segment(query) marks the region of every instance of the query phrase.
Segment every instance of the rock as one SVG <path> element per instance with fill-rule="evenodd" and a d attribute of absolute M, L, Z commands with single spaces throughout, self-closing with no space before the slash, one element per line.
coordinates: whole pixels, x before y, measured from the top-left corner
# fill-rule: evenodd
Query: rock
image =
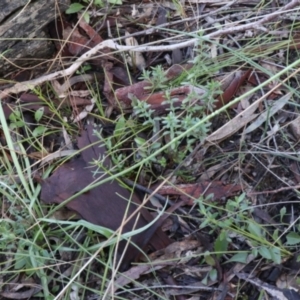
<path fill-rule="evenodd" d="M 0 3 L 0 57 L 3 56 L 0 60 L 0 76 L 3 77 L 9 72 L 19 70 L 25 67 L 32 68 L 46 62 L 45 59 L 49 59 L 54 54 L 54 45 L 49 38 L 47 25 L 67 9 L 70 4 L 70 0 L 42 0 L 31 2 L 27 0 L 1 0 Z"/>

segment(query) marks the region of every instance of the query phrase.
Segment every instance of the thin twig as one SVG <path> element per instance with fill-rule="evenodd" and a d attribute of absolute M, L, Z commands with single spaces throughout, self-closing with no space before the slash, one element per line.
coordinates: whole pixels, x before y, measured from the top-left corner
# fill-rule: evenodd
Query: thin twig
<path fill-rule="evenodd" d="M 154 191 L 139 184 L 132 181 L 133 180 L 125 179 L 126 178 L 122 179 L 126 184 L 133 188 L 136 188 L 141 191 L 158 199 L 161 204 L 163 205 L 167 202 L 170 205 L 175 205 L 175 202 L 157 193 L 154 193 Z M 187 213 L 185 210 L 179 207 L 177 210 L 181 212 L 184 215 L 188 214 Z"/>
<path fill-rule="evenodd" d="M 276 194 L 283 191 L 290 190 L 295 190 L 300 188 L 300 185 L 296 185 L 294 186 L 282 187 L 278 189 L 272 190 L 268 190 L 260 192 L 249 192 L 248 195 L 250 196 L 254 195 L 271 194 Z"/>

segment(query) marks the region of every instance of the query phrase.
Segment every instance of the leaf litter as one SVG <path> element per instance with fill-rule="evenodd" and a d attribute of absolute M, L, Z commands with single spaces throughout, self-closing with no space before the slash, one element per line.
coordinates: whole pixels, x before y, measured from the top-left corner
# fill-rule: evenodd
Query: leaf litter
<path fill-rule="evenodd" d="M 295 61 L 293 51 L 299 50 L 298 27 L 294 28 L 292 16 L 297 17 L 299 1 L 267 5 L 254 16 L 255 7 L 261 1 L 233 1 L 226 3 L 221 1 L 173 2 L 165 1 L 158 5 L 150 2 L 137 5 L 120 4 L 98 14 L 89 10 L 90 25 L 85 21 L 80 13 L 57 20 L 57 30 L 50 29 L 54 38 L 66 43 L 55 43 L 63 63 L 71 63 L 34 80 L 26 79 L 9 88 L 1 88 L 1 105 L 5 115 L 20 135 L 29 139 L 26 131 L 12 114 L 18 111 L 23 115 L 37 115 L 35 111 L 42 110 L 32 123 L 27 117 L 25 124 L 42 129 L 35 139 L 22 141 L 29 157 L 32 145 L 41 156 L 34 158 L 32 169 L 35 178 L 41 186 L 40 200 L 48 205 L 55 204 L 76 213 L 76 217 L 121 234 L 145 227 L 144 231 L 131 237 L 131 241 L 120 240 L 115 256 L 121 267 L 115 280 L 104 282 L 107 290 L 100 295 L 105 298 L 110 288 L 115 296 L 156 299 L 157 295 L 164 295 L 168 299 L 236 299 L 243 295 L 250 299 L 271 296 L 275 299 L 299 299 L 298 284 L 280 286 L 280 279 L 285 273 L 297 280 L 297 268 L 289 263 L 296 259 L 299 244 L 298 195 L 295 187 L 299 186 L 297 123 L 298 113 L 297 72 L 275 75 Z M 180 140 L 175 149 L 166 145 L 178 137 L 172 130 L 172 125 L 179 133 L 184 129 L 175 124 L 182 117 L 188 125 L 186 131 L 193 127 L 197 111 L 189 112 L 183 108 L 190 96 L 190 107 L 202 107 L 203 120 L 210 114 L 207 134 L 203 140 L 191 135 Z M 112 174 L 128 169 L 127 175 L 148 187 L 146 197 L 160 195 L 161 206 L 171 206 L 152 226 L 147 228 L 148 223 L 156 219 L 157 213 L 150 203 L 143 203 L 144 191 L 123 186 L 119 178 L 112 179 Z M 155 122 L 155 135 L 146 127 L 141 129 L 139 140 L 148 141 L 147 152 L 129 133 L 137 122 L 145 123 L 145 114 L 139 119 L 132 113 L 136 99 L 145 104 L 150 116 Z M 28 293 L 18 293 L 6 285 L 2 292 L 2 297 L 20 299 L 44 292 L 46 287 L 28 288 L 24 283 L 23 288 Z M 142 166 L 139 176 L 131 166 L 145 157 L 155 158 L 152 165 Z M 164 81 L 154 86 L 155 78 L 153 71 L 157 65 L 162 65 Z M 62 141 L 67 131 L 78 151 L 70 150 Z M 113 124 L 118 124 L 122 115 L 124 125 L 130 128 L 122 128 L 124 136 L 117 135 Z M 52 160 L 67 154 L 73 156 L 60 165 Z M 243 98 L 243 91 L 247 91 L 243 104 L 229 103 L 237 97 Z M 51 174 L 41 167 L 47 162 L 52 166 Z M 60 113 L 68 117 L 61 127 Z M 279 30 L 272 25 L 271 20 L 278 20 Z M 3 151 L 7 161 L 13 161 L 8 152 Z M 89 274 L 90 281 L 97 281 L 98 276 Z M 5 135 L 1 135 L 1 144 L 6 146 Z M 59 287 L 59 294 L 65 293 L 67 288 Z M 249 96 L 249 86 L 257 89 Z M 172 65 L 164 58 L 170 54 Z M 56 239 L 66 249 L 68 244 Z M 248 24 L 240 21 L 255 18 Z M 56 132 L 47 133 L 52 125 Z M 202 58 L 201 69 L 196 58 Z M 232 64 L 221 64 L 231 58 Z M 78 245 L 72 243 L 72 250 L 78 249 Z M 92 271 L 104 270 L 101 265 Z M 145 70 L 151 71 L 148 77 L 144 75 Z M 215 83 L 210 92 L 209 82 Z M 20 285 L 24 281 L 24 274 L 19 280 Z M 265 43 L 258 44 L 265 35 Z M 164 151 L 155 156 L 157 149 Z M 89 285 L 97 290 L 99 285 Z M 117 274 L 112 268 L 112 277 Z M 214 36 L 217 42 L 209 40 Z M 253 44 L 247 42 L 251 37 Z M 291 10 L 291 14 L 282 12 Z M 74 57 L 73 63 L 68 57 Z"/>

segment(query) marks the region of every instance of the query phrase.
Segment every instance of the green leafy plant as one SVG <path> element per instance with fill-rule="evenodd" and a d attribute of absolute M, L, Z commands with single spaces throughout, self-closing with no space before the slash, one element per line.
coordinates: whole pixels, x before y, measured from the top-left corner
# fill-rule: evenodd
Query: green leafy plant
<path fill-rule="evenodd" d="M 149 104 L 134 97 L 132 97 L 133 112 L 134 116 L 142 120 L 142 124 L 146 130 L 151 129 L 153 134 L 152 138 L 143 144 L 141 138 L 135 139 L 139 150 L 138 151 L 142 153 L 140 158 L 145 158 L 160 148 L 164 141 L 172 141 L 178 136 L 199 122 L 205 115 L 207 107 L 196 102 L 194 101 L 200 96 L 193 92 L 188 95 L 180 105 L 180 106 L 174 104 L 179 100 L 172 97 L 169 88 L 165 93 L 166 100 L 161 104 L 169 106 L 167 107 L 165 115 L 154 116 L 154 111 Z M 180 161 L 185 157 L 187 153 L 192 152 L 193 144 L 200 141 L 201 144 L 207 135 L 210 126 L 209 122 L 202 124 L 200 124 L 197 130 L 190 131 L 186 136 L 185 141 L 181 140 L 171 143 L 169 148 L 162 155 L 166 155 L 176 162 Z M 162 88 L 166 89 L 165 82 L 160 68 L 155 68 L 155 74 L 160 74 L 160 75 L 150 77 L 149 73 L 144 73 L 143 79 L 149 80 L 152 84 L 151 91 Z M 161 160 L 161 157 L 158 157 L 153 160 L 160 164 L 165 164 L 165 160 Z M 211 95 L 215 92 L 215 86 L 213 86 L 214 90 L 207 90 L 207 94 Z M 151 78 L 160 78 L 158 81 Z"/>
<path fill-rule="evenodd" d="M 164 168 L 167 164 L 168 160 L 172 162 L 178 163 L 184 159 L 188 153 L 192 152 L 195 144 L 204 142 L 210 127 L 210 122 L 201 122 L 213 108 L 213 104 L 217 95 L 221 93 L 219 83 L 214 81 L 207 82 L 205 86 L 198 84 L 195 79 L 201 76 L 190 76 L 190 79 L 187 74 L 180 85 L 177 78 L 171 81 L 166 77 L 165 72 L 160 65 L 144 71 L 141 78 L 151 84 L 147 87 L 149 94 L 159 91 L 165 91 L 165 101 L 161 104 L 167 107 L 164 114 L 157 114 L 146 101 L 142 101 L 133 95 L 129 95 L 132 101 L 133 112 L 132 116 L 125 120 L 123 115 L 116 123 L 116 129 L 113 135 L 104 141 L 112 156 L 113 161 L 121 168 L 123 167 L 125 158 L 122 154 L 118 154 L 116 150 L 131 139 L 134 143 L 130 144 L 136 149 L 134 158 L 135 162 L 146 160 L 146 164 L 150 169 L 152 164 Z M 177 98 L 171 95 L 171 90 L 181 85 L 189 87 L 191 92 L 179 103 Z M 140 124 L 140 127 L 120 134 L 120 123 L 124 129 L 125 122 Z M 152 158 L 152 154 L 156 152 L 167 143 L 169 143 L 168 148 Z M 187 133 L 184 139 L 177 138 L 186 132 Z M 203 61 L 196 61 L 196 65 L 191 72 L 197 69 L 197 64 Z M 197 129 L 193 130 L 190 129 L 198 124 Z"/>
<path fill-rule="evenodd" d="M 214 243 L 214 250 L 219 258 L 228 251 L 228 245 L 232 242 L 232 238 L 246 240 L 252 247 L 251 251 L 245 252 L 241 251 L 233 255 L 227 262 L 246 262 L 247 258 L 251 253 L 255 258 L 259 254 L 260 256 L 277 264 L 281 263 L 282 256 L 289 254 L 278 238 L 278 232 L 275 231 L 272 236 L 268 232 L 261 224 L 259 224 L 252 219 L 251 214 L 252 208 L 244 193 L 239 196 L 227 201 L 225 208 L 223 208 L 209 204 L 208 198 L 202 198 L 195 201 L 198 203 L 203 220 L 200 226 L 201 229 L 210 228 L 209 233 L 211 234 L 219 232 Z M 295 235 L 289 234 L 288 238 L 288 243 L 295 244 L 299 243 L 299 236 Z"/>
<path fill-rule="evenodd" d="M 155 67 L 150 68 L 152 69 L 150 70 L 152 71 L 144 69 L 142 74 L 141 76 L 141 80 L 145 80 L 149 82 L 151 85 L 150 87 L 146 87 L 146 89 L 148 89 L 152 91 L 152 92 L 158 89 L 164 89 L 168 87 L 167 82 L 168 80 L 163 69 L 161 65 L 159 65 Z"/>

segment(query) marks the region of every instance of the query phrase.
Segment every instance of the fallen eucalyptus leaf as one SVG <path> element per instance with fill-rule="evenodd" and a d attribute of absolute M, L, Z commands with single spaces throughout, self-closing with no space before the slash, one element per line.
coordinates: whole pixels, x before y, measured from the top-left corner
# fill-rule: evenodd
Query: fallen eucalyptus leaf
<path fill-rule="evenodd" d="M 268 109 L 259 116 L 244 132 L 246 134 L 247 134 L 253 131 L 259 127 L 267 120 L 276 113 L 282 108 L 283 108 L 285 104 L 289 101 L 292 95 L 292 93 L 288 93 L 279 99 L 274 101 L 274 105 L 269 109 Z"/>

